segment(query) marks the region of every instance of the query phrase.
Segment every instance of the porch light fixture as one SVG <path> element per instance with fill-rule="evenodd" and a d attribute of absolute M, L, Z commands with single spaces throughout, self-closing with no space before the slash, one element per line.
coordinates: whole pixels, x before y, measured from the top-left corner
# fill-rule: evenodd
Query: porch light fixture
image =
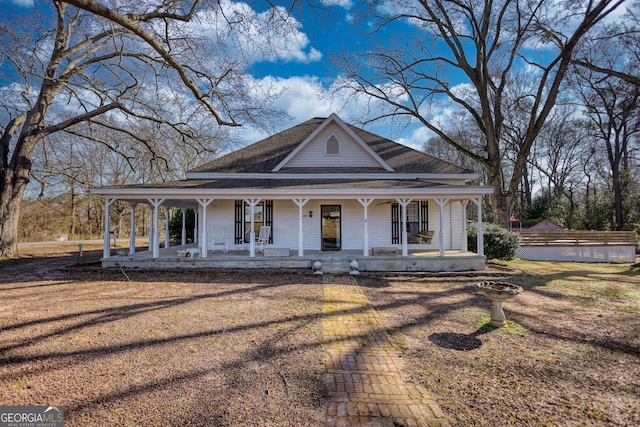
<path fill-rule="evenodd" d="M 313 217 L 312 216 L 312 212 L 310 209 L 309 214 L 309 218 Z"/>

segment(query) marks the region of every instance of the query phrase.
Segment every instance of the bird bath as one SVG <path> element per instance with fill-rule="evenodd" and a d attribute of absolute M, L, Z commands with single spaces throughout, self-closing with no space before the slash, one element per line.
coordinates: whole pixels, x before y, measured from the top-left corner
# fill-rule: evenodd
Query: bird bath
<path fill-rule="evenodd" d="M 477 291 L 490 299 L 493 305 L 491 315 L 491 319 L 490 323 L 495 326 L 502 327 L 506 325 L 506 317 L 502 308 L 502 304 L 505 300 L 509 299 L 522 292 L 523 292 L 523 288 L 519 286 L 504 282 L 483 281 L 485 282 L 476 283 L 474 287 Z"/>

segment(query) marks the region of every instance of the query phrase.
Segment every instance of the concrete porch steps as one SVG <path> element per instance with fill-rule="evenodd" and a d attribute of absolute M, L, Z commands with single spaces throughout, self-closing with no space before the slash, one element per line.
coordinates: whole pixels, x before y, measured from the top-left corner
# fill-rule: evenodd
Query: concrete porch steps
<path fill-rule="evenodd" d="M 348 274 L 351 270 L 350 266 L 351 258 L 345 257 L 323 257 L 318 259 L 322 264 L 321 270 L 323 273 L 340 274 Z M 355 257 L 352 258 L 355 259 Z"/>

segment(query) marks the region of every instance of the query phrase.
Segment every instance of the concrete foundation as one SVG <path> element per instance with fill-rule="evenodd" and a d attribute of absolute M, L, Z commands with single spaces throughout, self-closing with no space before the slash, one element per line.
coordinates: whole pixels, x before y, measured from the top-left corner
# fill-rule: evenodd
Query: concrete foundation
<path fill-rule="evenodd" d="M 152 258 L 150 253 L 137 253 L 132 256 L 114 256 L 102 259 L 102 266 L 107 268 L 148 269 L 301 269 L 312 270 L 312 264 L 316 261 L 322 262 L 322 271 L 326 273 L 350 273 L 350 261 L 357 260 L 359 272 L 416 272 L 469 271 L 481 271 L 485 269 L 485 257 L 470 253 L 455 253 L 441 258 L 437 252 L 414 254 L 405 257 L 394 255 L 365 257 L 361 254 L 345 252 L 317 252 L 306 254 L 302 257 L 292 256 L 267 256 L 267 254 L 257 254 L 255 258 L 250 258 L 245 254 L 239 254 L 231 252 L 224 254 L 217 252 L 205 258 L 197 257 L 179 257 L 174 249 L 170 254 Z"/>

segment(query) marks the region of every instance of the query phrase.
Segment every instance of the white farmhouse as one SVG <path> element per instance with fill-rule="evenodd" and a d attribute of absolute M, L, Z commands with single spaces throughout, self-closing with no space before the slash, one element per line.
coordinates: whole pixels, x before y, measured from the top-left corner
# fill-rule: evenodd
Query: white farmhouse
<path fill-rule="evenodd" d="M 492 192 L 491 187 L 468 185 L 478 174 L 345 123 L 334 113 L 329 118 L 314 118 L 189 171 L 185 180 L 150 184 L 96 188 L 92 192 L 106 197 L 105 245 L 103 265 L 128 265 L 168 267 L 217 267 L 236 266 L 266 268 L 297 265 L 307 267 L 315 260 L 334 260 L 342 256 L 348 263 L 356 258 L 361 270 L 419 270 L 428 271 L 485 269 L 481 233 L 476 254 L 468 251 L 466 233 L 466 208 L 470 201 L 481 214 L 482 197 Z M 125 256 L 111 256 L 109 246 L 109 208 L 115 200 L 129 201 L 133 210 L 138 203 L 148 203 L 152 209 L 149 252 L 134 253 L 135 239 L 132 232 L 130 252 Z M 169 248 L 167 238 L 163 249 L 159 245 L 158 211 L 161 206 L 195 210 L 197 214 L 197 243 L 187 245 L 183 238 L 182 246 Z"/>

